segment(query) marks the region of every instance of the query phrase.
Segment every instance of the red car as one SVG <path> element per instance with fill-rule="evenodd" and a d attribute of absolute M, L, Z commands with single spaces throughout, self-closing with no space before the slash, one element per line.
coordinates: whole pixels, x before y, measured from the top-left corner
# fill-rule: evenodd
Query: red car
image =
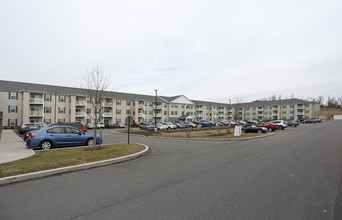
<path fill-rule="evenodd" d="M 260 127 L 264 127 L 268 129 L 268 131 L 274 131 L 278 129 L 278 126 L 274 124 L 266 122 L 262 123 L 260 123 L 255 126 Z"/>
<path fill-rule="evenodd" d="M 131 127 L 140 127 L 140 124 L 135 122 L 131 124 Z"/>
<path fill-rule="evenodd" d="M 55 123 L 48 126 L 48 127 L 55 126 L 71 126 L 76 128 L 85 132 L 87 132 L 87 128 L 81 123 L 77 123 L 59 122 L 60 123 Z"/>

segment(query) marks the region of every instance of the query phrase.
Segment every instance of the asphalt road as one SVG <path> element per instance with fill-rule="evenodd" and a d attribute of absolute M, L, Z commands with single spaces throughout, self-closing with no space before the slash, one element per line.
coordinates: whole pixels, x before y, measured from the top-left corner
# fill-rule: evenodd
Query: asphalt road
<path fill-rule="evenodd" d="M 29 181 L 7 185 L 0 187 L 0 219 L 7 219 L 311 219 L 340 219 L 342 205 L 341 164 L 342 154 L 342 121 L 332 121 L 319 124 L 310 124 L 277 132 L 270 137 L 245 141 L 192 141 L 165 139 L 149 137 L 131 137 L 132 142 L 147 144 L 152 149 L 149 154 L 134 160 L 114 165 L 75 172 Z M 127 141 L 127 136 L 112 134 L 105 130 L 103 135 L 105 143 Z"/>

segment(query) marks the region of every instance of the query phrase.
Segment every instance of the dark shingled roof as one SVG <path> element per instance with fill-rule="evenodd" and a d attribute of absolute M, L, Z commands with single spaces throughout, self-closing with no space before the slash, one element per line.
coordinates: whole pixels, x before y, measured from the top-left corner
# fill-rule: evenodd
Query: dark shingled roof
<path fill-rule="evenodd" d="M 50 85 L 39 84 L 0 80 L 0 91 L 26 91 L 41 92 L 45 93 L 52 94 L 56 93 L 64 95 L 77 95 L 84 96 L 88 93 L 86 89 L 69 87 Z M 233 104 L 231 105 L 235 108 L 244 107 L 271 106 L 276 105 L 284 105 L 314 103 L 298 99 L 283 99 L 285 100 L 265 101 L 256 101 L 247 103 Z M 155 96 L 127 93 L 109 91 L 105 91 L 104 96 L 118 99 L 129 100 L 137 100 L 155 102 Z M 194 100 L 190 100 L 197 105 L 213 106 L 224 107 L 228 107 L 231 106 L 227 103 L 223 103 L 204 101 Z M 170 102 L 182 96 L 181 94 L 177 96 L 168 97 L 166 96 L 158 96 L 158 102 Z"/>

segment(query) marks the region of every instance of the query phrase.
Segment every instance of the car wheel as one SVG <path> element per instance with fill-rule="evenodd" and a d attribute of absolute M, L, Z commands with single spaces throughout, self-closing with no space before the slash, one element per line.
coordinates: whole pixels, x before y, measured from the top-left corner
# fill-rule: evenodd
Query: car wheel
<path fill-rule="evenodd" d="M 272 132 L 274 130 L 271 128 L 269 128 L 268 131 Z"/>
<path fill-rule="evenodd" d="M 280 126 L 280 130 L 284 130 L 284 127 L 282 126 Z"/>
<path fill-rule="evenodd" d="M 92 140 L 94 139 L 88 139 L 86 144 L 89 146 L 93 146 L 94 141 Z"/>
<path fill-rule="evenodd" d="M 52 147 L 52 143 L 49 141 L 43 141 L 43 143 L 42 141 L 40 145 L 41 149 L 46 150 L 50 149 Z"/>
<path fill-rule="evenodd" d="M 260 134 L 261 132 L 262 134 L 262 130 L 260 129 L 256 132 Z"/>

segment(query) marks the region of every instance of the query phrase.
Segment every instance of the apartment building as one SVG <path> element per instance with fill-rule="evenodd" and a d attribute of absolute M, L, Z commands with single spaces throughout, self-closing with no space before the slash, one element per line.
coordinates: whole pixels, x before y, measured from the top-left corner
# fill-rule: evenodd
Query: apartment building
<path fill-rule="evenodd" d="M 229 119 L 240 120 L 250 120 L 255 119 L 264 120 L 283 119 L 318 118 L 320 111 L 319 104 L 296 99 L 292 99 L 271 101 L 258 101 L 231 105 L 227 103 L 222 103 L 194 100 L 190 100 L 186 96 L 182 95 L 170 97 L 162 96 L 153 96 L 137 94 L 113 92 L 107 91 L 101 101 L 102 112 L 102 122 L 109 123 L 125 122 L 126 116 L 132 116 L 135 122 L 160 122 L 169 121 L 173 122 L 181 120 L 194 121 L 216 121 Z M 69 122 L 94 123 L 93 119 L 94 112 L 86 90 L 77 88 L 8 81 L 0 80 L 0 110 L 3 116 L 2 124 L 4 127 L 11 126 L 16 126 L 22 123 L 37 122 L 53 123 L 58 122 Z"/>

